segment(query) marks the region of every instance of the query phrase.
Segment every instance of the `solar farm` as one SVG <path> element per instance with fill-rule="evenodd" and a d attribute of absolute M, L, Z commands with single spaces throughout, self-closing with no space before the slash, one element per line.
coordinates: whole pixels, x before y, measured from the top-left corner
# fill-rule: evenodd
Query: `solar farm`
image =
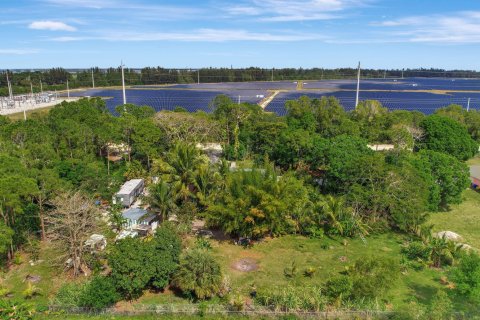
<path fill-rule="evenodd" d="M 139 105 L 148 105 L 158 111 L 163 110 L 172 110 L 177 107 L 182 107 L 191 112 L 200 110 L 210 112 L 209 104 L 216 95 L 224 94 L 230 97 L 235 101 L 252 103 L 261 105 L 267 111 L 282 115 L 286 114 L 285 101 L 297 99 L 302 96 L 307 96 L 311 98 L 319 98 L 323 96 L 336 96 L 347 111 L 355 108 L 356 80 L 319 80 L 317 81 L 288 81 L 213 83 L 187 84 L 148 86 L 132 86 L 126 90 L 127 102 Z M 424 78 L 407 78 L 403 79 L 378 79 L 360 80 L 360 100 L 377 100 L 390 110 L 402 109 L 411 111 L 416 110 L 429 114 L 440 108 L 450 104 L 457 104 L 470 109 L 480 109 L 480 79 Z M 113 112 L 115 107 L 122 104 L 122 91 L 118 89 L 91 89 L 72 93 L 71 96 L 91 96 L 106 98 L 107 108 Z"/>

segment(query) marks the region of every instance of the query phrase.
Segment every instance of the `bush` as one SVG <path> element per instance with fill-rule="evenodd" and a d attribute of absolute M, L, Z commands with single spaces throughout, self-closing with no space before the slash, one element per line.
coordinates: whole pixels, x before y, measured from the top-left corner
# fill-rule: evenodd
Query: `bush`
<path fill-rule="evenodd" d="M 322 295 L 321 289 L 317 287 L 286 287 L 282 289 L 259 291 L 256 296 L 256 302 L 262 305 L 273 309 L 276 311 L 290 312 L 307 311 L 315 312 L 323 310 L 327 304 L 326 297 Z"/>
<path fill-rule="evenodd" d="M 80 300 L 82 295 L 85 290 L 85 284 L 79 283 L 66 283 L 61 286 L 58 292 L 52 302 L 53 305 L 64 307 L 77 307 L 81 306 Z"/>
<path fill-rule="evenodd" d="M 184 292 L 191 292 L 199 299 L 210 298 L 221 293 L 222 283 L 222 275 L 219 263 L 214 258 L 209 252 L 202 250 L 195 249 L 189 251 L 181 258 L 180 265 L 174 277 L 174 284 Z"/>
<path fill-rule="evenodd" d="M 353 288 L 353 284 L 351 279 L 348 276 L 343 275 L 334 277 L 327 281 L 324 287 L 326 295 L 332 299 L 337 300 L 342 300 L 348 298 L 351 294 Z"/>
<path fill-rule="evenodd" d="M 466 160 L 474 156 L 478 151 L 478 145 L 471 137 L 466 128 L 456 121 L 448 118 L 437 115 L 432 115 L 425 118 L 420 125 L 425 132 L 421 147 L 427 149 L 445 153 L 453 156 L 460 160 Z"/>
<path fill-rule="evenodd" d="M 453 267 L 450 272 L 450 279 L 455 283 L 455 287 L 454 292 L 459 298 L 468 298 L 476 303 L 480 303 L 480 256 L 474 252 L 469 254 L 464 254 L 460 260 L 457 266 Z"/>
<path fill-rule="evenodd" d="M 400 251 L 409 259 L 412 260 L 420 260 L 425 262 L 429 261 L 431 250 L 430 248 L 421 242 L 417 241 L 410 243 Z"/>
<path fill-rule="evenodd" d="M 84 307 L 99 309 L 109 307 L 121 299 L 120 294 L 116 290 L 115 286 L 111 278 L 102 276 L 96 276 L 87 284 L 80 297 L 80 305 Z"/>
<path fill-rule="evenodd" d="M 168 285 L 172 276 L 178 265 L 178 261 L 181 250 L 181 241 L 177 234 L 170 227 L 162 226 L 157 231 L 152 241 L 145 242 L 139 239 L 128 238 L 120 240 L 114 247 L 107 259 L 112 270 L 111 275 L 113 281 L 117 289 L 126 299 L 138 298 L 146 287 L 151 286 L 158 289 L 162 289 Z"/>
<path fill-rule="evenodd" d="M 13 301 L 5 299 L 0 299 L 0 319 L 29 320 L 34 318 L 35 311 L 34 307 L 24 302 L 18 301 Z"/>
<path fill-rule="evenodd" d="M 427 309 L 429 315 L 428 319 L 434 320 L 438 320 L 451 319 L 450 316 L 453 310 L 453 305 L 446 292 L 440 289 L 433 297 Z"/>
<path fill-rule="evenodd" d="M 399 265 L 393 260 L 389 258 L 373 257 L 367 257 L 356 261 L 352 269 L 348 272 L 348 276 L 351 277 L 353 285 L 352 294 L 352 298 L 356 300 L 363 299 L 374 299 L 386 293 L 395 283 L 399 275 Z"/>

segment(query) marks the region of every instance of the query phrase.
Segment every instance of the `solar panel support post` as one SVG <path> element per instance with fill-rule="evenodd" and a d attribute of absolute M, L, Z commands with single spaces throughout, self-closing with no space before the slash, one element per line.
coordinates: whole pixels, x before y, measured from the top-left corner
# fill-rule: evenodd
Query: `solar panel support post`
<path fill-rule="evenodd" d="M 357 83 L 356 96 L 355 109 L 358 106 L 359 102 L 359 95 L 360 81 L 361 65 L 359 61 L 358 66 Z"/>
<path fill-rule="evenodd" d="M 124 106 L 127 103 L 126 100 L 125 82 L 124 72 L 124 68 L 123 61 L 121 61 L 121 68 L 122 84 L 123 101 Z"/>
<path fill-rule="evenodd" d="M 468 111 L 469 113 L 470 105 L 471 98 L 468 98 L 467 103 L 467 113 Z"/>

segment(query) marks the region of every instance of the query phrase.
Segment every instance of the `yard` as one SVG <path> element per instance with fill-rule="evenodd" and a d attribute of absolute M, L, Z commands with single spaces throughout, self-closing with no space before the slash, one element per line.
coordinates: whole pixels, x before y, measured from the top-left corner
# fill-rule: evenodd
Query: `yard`
<path fill-rule="evenodd" d="M 320 286 L 331 276 L 337 274 L 364 256 L 391 257 L 400 261 L 401 257 L 400 250 L 405 240 L 402 235 L 389 233 L 381 235 L 370 235 L 364 243 L 361 239 L 347 239 L 346 241 L 325 237 L 321 239 L 312 239 L 293 235 L 270 239 L 266 239 L 250 248 L 244 248 L 226 240 L 222 241 L 211 240 L 213 253 L 220 261 L 224 272 L 229 278 L 234 292 L 248 297 L 253 287 L 257 290 L 293 287 Z M 22 254 L 22 263 L 13 267 L 10 272 L 3 274 L 1 287 L 9 290 L 15 298 L 22 298 L 22 292 L 28 287 L 25 278 L 29 275 L 38 275 L 42 278 L 34 285 L 41 290 L 39 295 L 30 300 L 33 304 L 46 305 L 64 281 L 71 281 L 62 275 L 60 270 L 49 265 L 46 260 L 53 255 L 45 246 L 41 251 L 41 259 L 46 261 L 30 267 L 28 255 Z M 456 232 L 463 236 L 466 242 L 476 248 L 480 247 L 479 223 L 480 211 L 480 194 L 472 190 L 467 190 L 464 194 L 465 202 L 452 207 L 451 211 L 431 214 L 430 222 L 434 224 L 434 231 L 449 230 Z M 426 303 L 441 285 L 440 278 L 446 273 L 436 269 L 425 269 L 418 271 L 409 269 L 404 271 L 388 296 L 384 297 L 380 303 L 386 308 L 403 308 L 413 299 Z M 168 290 L 163 293 L 146 292 L 141 298 L 133 302 L 122 302 L 117 306 L 121 310 L 130 310 L 138 307 L 159 304 L 184 304 L 190 302 Z M 286 277 L 283 270 L 294 267 L 297 271 L 293 277 Z M 309 267 L 316 268 L 316 273 L 311 277 L 304 276 L 304 272 Z"/>

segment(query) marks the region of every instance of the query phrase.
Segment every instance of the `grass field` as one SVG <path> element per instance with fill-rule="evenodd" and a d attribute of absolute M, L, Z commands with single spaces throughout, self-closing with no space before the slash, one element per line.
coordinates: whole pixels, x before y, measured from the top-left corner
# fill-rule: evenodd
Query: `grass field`
<path fill-rule="evenodd" d="M 449 230 L 458 233 L 464 238 L 464 242 L 480 250 L 480 193 L 473 190 L 466 190 L 463 195 L 464 199 L 463 203 L 453 206 L 450 211 L 435 213 L 431 215 L 429 222 L 433 224 L 435 232 Z"/>

